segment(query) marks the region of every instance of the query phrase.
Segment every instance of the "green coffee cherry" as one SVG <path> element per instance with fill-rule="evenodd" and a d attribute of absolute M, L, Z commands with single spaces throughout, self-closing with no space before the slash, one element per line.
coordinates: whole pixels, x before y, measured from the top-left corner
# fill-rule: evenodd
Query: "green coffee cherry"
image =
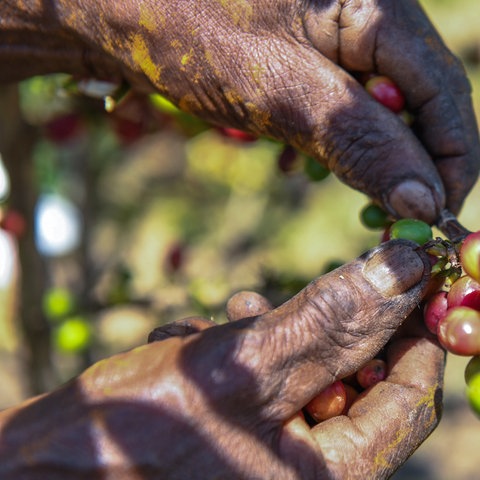
<path fill-rule="evenodd" d="M 363 208 L 360 214 L 360 218 L 363 225 L 368 228 L 373 229 L 383 229 L 387 227 L 390 223 L 388 218 L 388 214 L 380 207 L 374 204 L 369 204 Z"/>
<path fill-rule="evenodd" d="M 480 417 L 480 374 L 476 374 L 470 381 L 467 387 L 466 393 L 467 399 L 473 411 Z"/>
<path fill-rule="evenodd" d="M 401 219 L 394 223 L 390 228 L 390 239 L 404 239 L 413 241 L 420 245 L 422 245 L 433 238 L 433 236 L 431 227 L 425 222 L 415 219 Z"/>
<path fill-rule="evenodd" d="M 312 181 L 320 181 L 326 178 L 330 174 L 330 170 L 322 165 L 318 161 L 311 157 L 306 157 L 304 167 L 304 171 L 308 178 Z"/>

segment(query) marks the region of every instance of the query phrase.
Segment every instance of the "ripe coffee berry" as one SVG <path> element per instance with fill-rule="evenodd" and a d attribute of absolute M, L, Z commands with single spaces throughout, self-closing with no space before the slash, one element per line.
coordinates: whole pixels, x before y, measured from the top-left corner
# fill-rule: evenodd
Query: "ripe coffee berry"
<path fill-rule="evenodd" d="M 306 405 L 305 410 L 317 423 L 342 414 L 346 405 L 347 397 L 345 386 L 341 380 L 335 382 L 317 395 Z"/>
<path fill-rule="evenodd" d="M 454 282 L 449 290 L 447 299 L 448 303 L 448 308 L 459 306 L 464 306 L 479 310 L 480 310 L 480 284 L 468 275 L 464 275 Z"/>
<path fill-rule="evenodd" d="M 395 113 L 401 113 L 405 106 L 405 98 L 399 88 L 392 80 L 385 76 L 374 76 L 365 83 L 365 88 L 370 95 L 387 108 Z"/>
<path fill-rule="evenodd" d="M 468 235 L 464 240 L 460 250 L 460 256 L 461 264 L 465 272 L 471 277 L 478 282 L 480 282 L 480 231 Z"/>
<path fill-rule="evenodd" d="M 468 307 L 459 306 L 449 309 L 445 317 L 440 320 L 438 324 L 438 339 L 445 349 L 454 354 L 458 355 L 467 356 L 480 355 L 480 312 Z"/>
<path fill-rule="evenodd" d="M 283 173 L 288 175 L 294 171 L 296 167 L 298 156 L 296 149 L 290 145 L 286 145 L 282 150 L 278 157 L 277 162 L 278 167 L 279 171 Z"/>
<path fill-rule="evenodd" d="M 443 291 L 439 291 L 434 294 L 433 295 L 426 304 L 424 310 L 424 321 L 427 327 L 430 332 L 436 335 L 438 330 L 438 325 L 439 321 L 443 319 L 446 315 L 448 306 L 447 297 L 447 292 Z"/>
<path fill-rule="evenodd" d="M 387 374 L 387 366 L 386 362 L 382 359 L 374 358 L 368 362 L 362 367 L 358 370 L 356 374 L 356 378 L 360 386 L 365 389 L 369 388 L 375 385 L 386 378 Z"/>
<path fill-rule="evenodd" d="M 248 143 L 256 141 L 257 137 L 247 132 L 235 128 L 225 127 L 218 127 L 217 130 L 222 136 L 235 140 L 242 143 Z"/>

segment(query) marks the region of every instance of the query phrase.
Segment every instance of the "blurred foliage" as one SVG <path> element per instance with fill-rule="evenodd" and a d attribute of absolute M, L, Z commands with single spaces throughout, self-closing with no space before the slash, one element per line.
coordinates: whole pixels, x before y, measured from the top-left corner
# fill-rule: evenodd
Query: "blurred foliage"
<path fill-rule="evenodd" d="M 47 253 L 43 305 L 45 318 L 52 323 L 52 347 L 59 349 L 53 354 L 62 355 L 68 348 L 57 339 L 65 326 L 72 314 L 89 320 L 91 327 L 88 356 L 77 350 L 83 360 L 63 368 L 64 362 L 57 362 L 59 379 L 66 379 L 89 362 L 116 351 L 99 319 L 104 323 L 110 310 L 118 321 L 119 306 L 134 307 L 149 319 L 143 338 L 131 336 L 131 343 L 121 342 L 123 348 L 144 342 L 149 328 L 184 316 L 200 314 L 224 323 L 224 306 L 230 295 L 243 288 L 264 292 L 276 305 L 289 298 L 335 262 L 349 260 L 377 242 L 379 237 L 361 226 L 354 205 L 360 206 L 366 202 L 362 195 L 341 185 L 323 169 L 313 169 L 312 161 L 293 149 L 267 139 L 256 139 L 237 131 L 212 127 L 178 110 L 160 96 L 138 97 L 132 93 L 123 94 L 111 113 L 105 112 L 103 99 L 84 96 L 73 91 L 71 79 L 63 75 L 51 75 L 23 81 L 20 86 L 20 103 L 23 117 L 41 133 L 33 148 L 33 174 L 39 195 L 57 195 L 82 213 L 82 242 L 79 248 L 56 255 Z M 68 307 L 68 313 L 57 312 Z"/>

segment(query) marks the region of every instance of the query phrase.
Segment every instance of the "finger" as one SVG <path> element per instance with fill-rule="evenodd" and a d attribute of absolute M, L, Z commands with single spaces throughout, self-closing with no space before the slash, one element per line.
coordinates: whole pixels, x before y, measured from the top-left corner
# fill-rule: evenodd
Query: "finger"
<path fill-rule="evenodd" d="M 393 78 L 405 95 L 408 107 L 415 117 L 414 129 L 439 171 L 447 196 L 447 207 L 457 213 L 477 178 L 480 167 L 480 145 L 477 125 L 471 98 L 471 88 L 462 65 L 447 48 L 416 0 L 408 0 L 403 2 L 385 1 L 380 7 L 364 1 L 360 8 L 364 14 L 360 14 L 356 5 L 354 11 L 349 3 L 342 13 L 341 33 L 344 45 L 348 45 L 339 61 L 347 69 L 365 71 L 365 58 L 372 58 L 372 63 L 367 67 Z M 351 37 L 360 31 L 365 42 L 358 42 Z M 371 52 L 371 57 L 364 52 Z"/>
<path fill-rule="evenodd" d="M 471 99 L 471 88 L 462 65 L 445 46 L 441 39 L 419 7 L 415 0 L 401 3 L 402 21 L 397 24 L 397 28 L 380 32 L 390 41 L 376 51 L 377 63 L 381 69 L 388 73 L 406 94 L 407 102 L 416 118 L 416 130 L 421 140 L 434 160 L 442 178 L 447 194 L 447 205 L 453 212 L 458 212 L 467 194 L 477 179 L 480 166 L 480 147 L 477 125 Z M 410 55 L 399 55 L 397 51 L 399 44 Z"/>
<path fill-rule="evenodd" d="M 184 337 L 199 332 L 217 325 L 214 321 L 206 319 L 202 317 L 192 316 L 163 325 L 154 329 L 148 336 L 148 343 L 165 340 L 166 339 L 179 336 Z"/>
<path fill-rule="evenodd" d="M 356 260 L 316 280 L 289 301 L 274 310 L 257 317 L 247 318 L 206 331 L 200 338 L 190 344 L 185 364 L 191 375 L 197 378 L 198 384 L 212 395 L 216 392 L 228 392 L 228 397 L 219 399 L 222 409 L 228 408 L 229 401 L 236 398 L 235 392 L 242 396 L 249 412 L 255 411 L 274 421 L 284 421 L 304 406 L 319 392 L 335 381 L 354 372 L 384 346 L 397 328 L 419 302 L 426 287 L 430 269 L 427 256 L 411 242 L 401 240 L 384 243 Z M 214 384 L 207 386 L 205 380 L 207 373 Z M 198 367 L 200 371 L 192 374 L 191 365 Z M 213 368 L 218 385 L 210 375 Z M 220 379 L 228 380 L 224 387 Z M 202 358 L 203 363 L 199 364 L 197 358 Z M 234 405 L 238 411 L 238 401 Z"/>
<path fill-rule="evenodd" d="M 422 338 L 410 338 L 396 341 L 389 350 L 388 357 L 391 372 L 386 381 L 379 383 L 351 407 L 347 416 L 337 417 L 314 427 L 311 432 L 329 468 L 340 478 L 387 478 L 404 462 L 432 431 L 440 420 L 444 364 L 444 352 L 437 342 Z M 356 464 L 355 476 L 351 476 L 351 464 Z M 338 452 L 343 452 L 340 459 Z"/>
<path fill-rule="evenodd" d="M 305 37 L 304 22 L 296 2 L 284 5 L 283 16 L 273 16 L 275 21 L 268 21 L 266 10 L 255 4 L 246 25 L 232 24 L 230 18 L 222 17 L 222 22 L 214 22 L 214 41 L 206 32 L 210 32 L 212 19 L 201 12 L 205 26 L 199 34 L 198 43 L 191 44 L 192 57 L 182 69 L 181 78 L 168 71 L 163 72 L 161 86 L 157 77 L 155 83 L 168 98 L 185 110 L 210 122 L 245 129 L 251 133 L 273 137 L 299 149 L 323 162 L 342 180 L 382 204 L 394 215 L 415 217 L 430 222 L 434 221 L 445 204 L 445 196 L 441 179 L 428 154 L 419 141 L 402 121 L 371 98 L 353 77 L 327 57 Z M 164 55 L 160 60 L 157 46 L 149 45 L 148 51 L 154 59 L 164 62 Z M 322 28 L 327 23 L 338 25 L 338 16 L 323 21 Z M 234 55 L 232 43 L 229 38 L 235 38 Z M 332 38 L 337 39 L 339 34 L 337 29 Z M 316 6 L 323 17 L 322 6 Z M 263 32 L 262 41 L 259 41 L 259 32 Z M 182 49 L 189 50 L 189 45 L 182 45 Z M 184 81 L 194 77 L 196 82 Z M 335 5 L 346 2 L 329 2 Z"/>
<path fill-rule="evenodd" d="M 432 223 L 445 205 L 445 194 L 441 178 L 430 156 L 418 139 L 400 118 L 375 101 L 356 80 L 340 67 L 313 51 L 301 54 L 302 70 L 296 70 L 290 83 L 303 86 L 299 92 L 297 87 L 284 87 L 278 97 L 274 93 L 280 89 L 273 84 L 272 92 L 272 117 L 277 120 L 276 128 L 285 118 L 288 123 L 287 141 L 297 148 L 315 157 L 333 171 L 338 178 L 352 187 L 363 192 L 382 205 L 395 217 L 413 217 Z M 287 94 L 291 99 L 293 113 L 280 110 Z M 290 54 L 298 56 L 298 51 Z"/>
<path fill-rule="evenodd" d="M 257 316 L 272 310 L 273 307 L 267 299 L 258 293 L 251 291 L 241 291 L 232 296 L 228 301 L 226 307 L 226 311 L 227 319 L 231 322 L 244 318 Z"/>

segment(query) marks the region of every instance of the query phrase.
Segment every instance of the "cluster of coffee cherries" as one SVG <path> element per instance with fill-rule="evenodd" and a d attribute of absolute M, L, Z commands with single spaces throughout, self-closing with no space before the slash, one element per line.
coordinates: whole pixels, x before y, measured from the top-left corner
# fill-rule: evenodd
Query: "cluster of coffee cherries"
<path fill-rule="evenodd" d="M 392 224 L 388 222 L 387 214 L 374 204 L 367 206 L 362 212 L 361 217 L 365 225 L 375 228 L 384 228 L 383 241 L 395 238 L 405 238 L 419 243 L 432 258 L 432 273 L 435 278 L 442 280 L 440 289 L 427 299 L 424 312 L 424 318 L 427 328 L 438 337 L 439 341 L 446 350 L 454 354 L 472 357 L 465 370 L 466 392 L 468 400 L 473 410 L 480 416 L 480 232 L 468 233 L 453 240 L 437 238 L 433 240 L 430 226 L 418 220 L 410 219 L 402 219 Z M 405 100 L 401 91 L 389 78 L 381 76 L 363 75 L 359 80 L 363 83 L 367 91 L 380 103 L 402 118 L 408 126 L 413 118 L 405 108 Z"/>
<path fill-rule="evenodd" d="M 376 357 L 369 361 L 353 374 L 335 382 L 311 400 L 303 410 L 306 420 L 315 423 L 323 421 L 338 415 L 346 414 L 353 403 L 379 382 L 384 380 L 390 372 L 382 351 Z M 437 252 L 438 246 L 446 242 L 440 239 L 432 240 L 432 228 L 427 224 L 417 219 L 403 219 L 393 222 L 386 213 L 378 206 L 372 203 L 366 206 L 362 211 L 360 217 L 363 224 L 369 228 L 383 230 L 381 242 L 393 239 L 404 239 L 412 241 L 420 245 L 424 245 L 431 256 L 434 274 L 447 277 L 447 273 L 453 278 L 452 268 L 447 263 L 441 255 L 435 256 L 432 252 Z"/>
<path fill-rule="evenodd" d="M 441 286 L 425 301 L 424 320 L 428 329 L 437 336 L 440 343 L 447 351 L 453 354 L 472 357 L 465 370 L 466 394 L 473 411 L 480 416 L 480 232 L 470 233 L 459 240 L 453 241 L 447 239 L 433 238 L 432 228 L 428 224 L 416 219 L 401 219 L 394 222 L 382 208 L 372 202 L 363 209 L 360 216 L 362 223 L 369 228 L 383 230 L 381 242 L 393 239 L 407 239 L 415 242 L 424 248 L 431 258 L 433 283 Z M 335 382 L 314 398 L 304 409 L 305 418 L 318 422 L 346 413 L 354 401 L 387 376 L 388 366 L 383 358 L 374 358 L 351 376 Z M 412 122 L 413 118 L 405 108 L 405 98 L 397 85 L 385 76 L 361 74 L 358 79 L 373 98 L 397 115 L 409 126 Z"/>
<path fill-rule="evenodd" d="M 362 224 L 370 228 L 384 228 L 382 241 L 397 238 L 404 238 L 418 243 L 430 257 L 432 266 L 432 284 L 436 286 L 433 292 L 426 298 L 424 306 L 424 321 L 429 331 L 436 335 L 441 345 L 449 352 L 456 355 L 472 357 L 465 371 L 465 379 L 467 386 L 467 398 L 473 410 L 480 416 L 480 232 L 469 233 L 466 229 L 464 234 L 453 240 L 439 238 L 433 239 L 431 226 L 421 221 L 413 219 L 403 219 L 393 223 L 389 222 L 387 214 L 376 205 L 370 204 L 361 211 Z M 456 219 L 451 216 L 456 224 Z"/>
<path fill-rule="evenodd" d="M 370 360 L 365 364 L 356 372 L 349 376 L 335 382 L 314 397 L 303 409 L 303 415 L 308 423 L 315 424 L 336 416 L 342 415 L 346 415 L 353 403 L 357 400 L 372 387 L 387 377 L 388 371 L 388 367 L 386 361 L 379 356 Z"/>
<path fill-rule="evenodd" d="M 467 235 L 463 240 L 456 242 L 441 240 L 429 242 L 424 245 L 425 250 L 437 260 L 433 267 L 432 274 L 444 276 L 445 281 L 438 291 L 431 295 L 426 302 L 424 312 L 424 318 L 427 328 L 433 333 L 437 335 L 439 341 L 445 349 L 453 354 L 472 357 L 465 371 L 465 379 L 467 386 L 467 398 L 474 411 L 480 416 L 480 231 Z"/>

